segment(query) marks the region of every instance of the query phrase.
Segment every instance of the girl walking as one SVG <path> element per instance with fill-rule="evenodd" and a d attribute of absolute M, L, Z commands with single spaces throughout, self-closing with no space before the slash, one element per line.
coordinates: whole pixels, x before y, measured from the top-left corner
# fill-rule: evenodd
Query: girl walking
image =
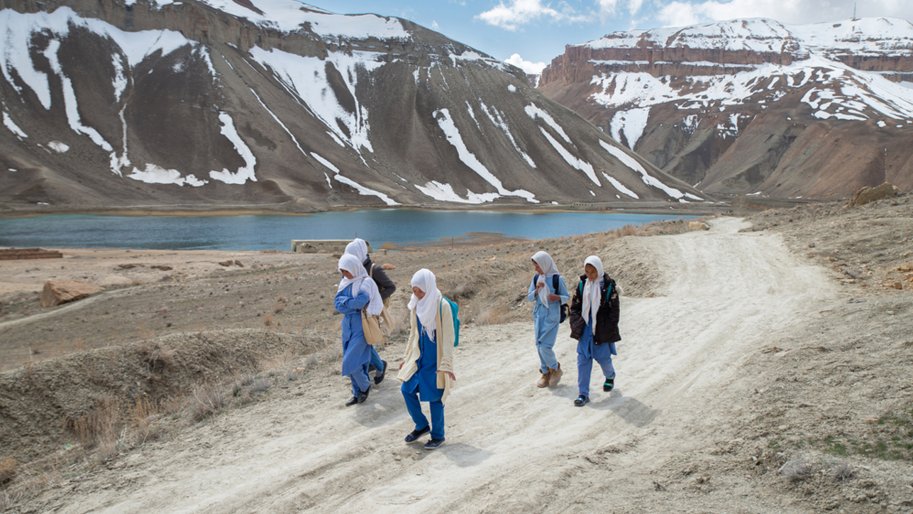
<path fill-rule="evenodd" d="M 370 345 L 366 343 L 362 323 L 362 309 L 366 310 L 369 315 L 379 315 L 383 306 L 376 284 L 367 274 L 361 262 L 354 255 L 346 254 L 340 258 L 338 266 L 342 276 L 334 302 L 335 309 L 343 315 L 341 323 L 343 355 L 342 362 L 342 375 L 350 377 L 352 385 L 352 398 L 344 405 L 348 406 L 363 402 L 367 399 L 370 388 L 368 373 L 369 351 Z"/>
<path fill-rule="evenodd" d="M 619 300 L 616 283 L 604 270 L 601 260 L 596 256 L 590 256 L 585 259 L 584 275 L 581 275 L 570 309 L 571 337 L 578 340 L 577 352 L 578 380 L 578 389 L 579 395 L 574 401 L 575 406 L 581 407 L 589 403 L 589 389 L 593 361 L 598 362 L 605 376 L 603 391 L 610 392 L 614 387 L 615 371 L 612 361 L 612 355 L 617 355 L 615 343 L 621 339 L 618 329 L 620 311 Z"/>
<path fill-rule="evenodd" d="M 531 259 L 536 273 L 528 289 L 528 300 L 534 303 L 533 312 L 536 346 L 540 362 L 539 370 L 541 375 L 536 384 L 538 388 L 555 387 L 559 382 L 563 373 L 554 351 L 561 314 L 562 305 L 567 303 L 569 296 L 564 279 L 559 273 L 552 257 L 546 251 L 539 251 L 533 255 Z"/>
<path fill-rule="evenodd" d="M 444 300 L 436 285 L 436 276 L 426 268 L 415 273 L 411 280 L 413 294 L 408 305 L 411 328 L 403 360 L 398 377 L 403 383 L 401 389 L 408 411 L 415 425 L 414 430 L 404 437 L 408 444 L 430 432 L 431 438 L 423 447 L 430 450 L 440 447 L 445 440 L 444 419 L 444 403 L 456 378 L 453 369 L 453 349 L 454 345 L 453 314 L 449 302 Z M 430 402 L 431 422 L 423 415 L 420 402 Z"/>
<path fill-rule="evenodd" d="M 396 286 L 387 275 L 384 267 L 373 263 L 369 255 L 367 242 L 360 238 L 356 238 L 347 245 L 344 253 L 354 255 L 362 263 L 368 275 L 375 283 L 379 292 L 382 302 L 386 305 L 387 299 L 396 291 Z M 387 362 L 381 358 L 374 345 L 369 345 L 370 358 L 369 363 L 369 368 L 375 368 L 374 384 L 378 385 L 384 380 L 387 367 Z"/>

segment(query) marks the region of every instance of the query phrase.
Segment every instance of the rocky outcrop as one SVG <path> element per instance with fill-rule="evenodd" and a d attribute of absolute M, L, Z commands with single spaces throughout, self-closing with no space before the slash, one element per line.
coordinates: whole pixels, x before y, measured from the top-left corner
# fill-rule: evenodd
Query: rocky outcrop
<path fill-rule="evenodd" d="M 102 291 L 102 288 L 93 284 L 69 280 L 48 280 L 45 284 L 41 293 L 40 298 L 41 305 L 47 308 L 79 300 Z"/>
<path fill-rule="evenodd" d="M 899 188 L 887 182 L 875 187 L 864 187 L 855 193 L 849 205 L 852 206 L 861 206 L 876 201 L 897 196 L 900 194 Z"/>
<path fill-rule="evenodd" d="M 904 20 L 874 19 L 828 24 L 788 27 L 771 20 L 737 20 L 693 27 L 616 33 L 586 44 L 570 46 L 545 69 L 538 88 L 547 96 L 576 111 L 668 173 L 707 192 L 727 194 L 755 194 L 789 198 L 802 197 L 834 198 L 852 195 L 858 188 L 890 181 L 903 190 L 913 189 L 913 149 L 906 143 L 913 132 L 913 91 L 896 83 L 913 77 L 913 25 Z"/>

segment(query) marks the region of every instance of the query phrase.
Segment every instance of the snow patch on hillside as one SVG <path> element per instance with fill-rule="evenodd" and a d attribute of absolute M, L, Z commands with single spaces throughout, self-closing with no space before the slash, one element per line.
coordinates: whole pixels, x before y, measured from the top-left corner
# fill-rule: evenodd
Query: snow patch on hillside
<path fill-rule="evenodd" d="M 610 182 L 613 187 L 620 192 L 634 199 L 639 199 L 638 195 L 625 186 L 619 181 L 613 177 L 602 171 L 602 174 L 606 180 Z"/>
<path fill-rule="evenodd" d="M 325 39 L 345 38 L 350 39 L 412 39 L 410 35 L 399 20 L 370 14 L 346 15 L 334 14 L 308 7 L 294 0 L 247 0 L 257 10 L 252 10 L 233 0 L 200 0 L 204 3 L 239 18 L 243 18 L 259 25 L 287 32 L 302 31 L 304 24 L 308 24 L 311 30 Z"/>
<path fill-rule="evenodd" d="M 613 138 L 621 144 L 625 144 L 633 150 L 645 130 L 649 116 L 650 107 L 645 107 L 616 112 L 610 124 L 610 132 Z"/>
<path fill-rule="evenodd" d="M 334 179 L 341 183 L 349 186 L 357 190 L 360 195 L 365 196 L 375 196 L 382 200 L 387 206 L 395 206 L 399 204 L 384 193 L 366 187 L 348 178 L 341 175 L 339 168 L 330 161 L 315 152 L 311 152 L 312 157 L 334 173 Z"/>
<path fill-rule="evenodd" d="M 537 118 L 542 120 L 550 127 L 561 136 L 564 141 L 568 143 L 573 144 L 569 137 L 563 129 L 553 118 L 549 113 L 534 104 L 530 104 L 525 107 L 524 110 L 531 119 L 536 120 Z"/>
<path fill-rule="evenodd" d="M 536 168 L 536 164 L 528 154 L 520 148 L 509 128 L 501 112 L 494 107 L 489 107 L 484 102 L 480 102 L 482 110 L 493 124 L 502 130 L 514 148 L 528 164 L 531 168 Z"/>
<path fill-rule="evenodd" d="M 18 126 L 7 112 L 3 110 L 2 114 L 2 118 L 4 126 L 20 139 L 27 139 L 28 135 Z"/>
<path fill-rule="evenodd" d="M 67 145 L 59 141 L 54 140 L 49 142 L 47 146 L 53 150 L 58 153 L 65 153 L 71 148 Z"/>
<path fill-rule="evenodd" d="M 144 170 L 135 169 L 126 177 L 142 182 L 152 184 L 168 184 L 177 185 L 182 187 L 186 185 L 194 187 L 201 187 L 209 181 L 197 179 L 192 173 L 184 177 L 179 170 L 171 169 L 166 169 L 154 164 L 147 163 Z"/>
<path fill-rule="evenodd" d="M 245 183 L 249 180 L 253 182 L 257 181 L 255 174 L 256 158 L 250 149 L 237 132 L 232 118 L 227 112 L 220 112 L 219 117 L 221 124 L 220 131 L 233 145 L 237 153 L 241 156 L 244 161 L 244 165 L 240 167 L 234 172 L 224 169 L 220 171 L 209 171 L 210 178 L 229 184 L 240 185 Z"/>
<path fill-rule="evenodd" d="M 351 55 L 337 52 L 328 53 L 326 60 L 317 57 L 301 56 L 276 49 L 266 50 L 256 46 L 250 49 L 250 56 L 263 67 L 270 70 L 278 81 L 292 94 L 296 97 L 323 123 L 340 143 L 344 141 L 358 152 L 362 147 L 373 153 L 369 135 L 368 111 L 359 101 L 356 93 L 357 79 L 359 70 L 370 72 L 384 65 L 382 54 L 367 52 L 352 52 Z M 327 74 L 327 64 L 332 64 L 345 85 L 347 94 L 346 103 L 354 102 L 354 112 L 348 111 L 331 86 Z M 340 124 L 344 125 L 346 130 L 341 129 Z"/>
<path fill-rule="evenodd" d="M 469 151 L 448 109 L 444 108 L 433 112 L 433 116 L 449 142 L 457 151 L 459 159 L 468 167 L 488 183 L 495 188 L 498 194 L 502 196 L 511 196 L 524 198 L 531 203 L 538 203 L 533 194 L 528 191 L 520 189 L 512 191 L 504 188 L 500 180 L 485 167 L 473 153 Z"/>
<path fill-rule="evenodd" d="M 611 155 L 627 167 L 640 175 L 643 182 L 647 185 L 661 190 L 670 197 L 677 200 L 683 199 L 686 195 L 677 189 L 666 185 L 656 178 L 648 174 L 644 167 L 636 160 L 622 150 L 604 141 L 599 140 L 600 145 Z M 693 195 L 689 195 L 694 199 L 700 201 L 701 199 Z"/>
<path fill-rule="evenodd" d="M 597 177 L 592 165 L 590 163 L 578 158 L 573 155 L 558 141 L 547 131 L 542 127 L 538 127 L 543 135 L 556 151 L 565 161 L 570 166 L 582 172 L 595 184 L 600 187 L 602 186 Z"/>

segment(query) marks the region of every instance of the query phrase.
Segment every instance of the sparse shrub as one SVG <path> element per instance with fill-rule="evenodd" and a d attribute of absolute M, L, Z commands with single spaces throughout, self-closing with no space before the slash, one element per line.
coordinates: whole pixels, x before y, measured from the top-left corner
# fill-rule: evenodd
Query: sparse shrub
<path fill-rule="evenodd" d="M 264 316 L 263 321 L 264 326 L 269 327 L 273 326 L 273 318 L 272 314 L 266 314 L 268 315 Z"/>
<path fill-rule="evenodd" d="M 836 482 L 842 482 L 850 480 L 855 477 L 855 472 L 846 462 L 840 463 L 835 466 L 832 471 L 832 476 Z"/>
<path fill-rule="evenodd" d="M 170 367 L 174 366 L 174 357 L 176 352 L 173 349 L 162 347 L 159 343 L 145 345 L 139 349 L 147 368 L 151 373 L 160 374 Z"/>
<path fill-rule="evenodd" d="M 793 483 L 801 482 L 811 477 L 813 470 L 812 466 L 807 462 L 799 458 L 794 458 L 787 461 L 779 470 L 778 473 L 789 481 Z"/>
<path fill-rule="evenodd" d="M 195 388 L 192 394 L 191 416 L 194 421 L 198 422 L 214 414 L 220 410 L 225 406 L 225 399 L 221 390 L 215 386 Z"/>
<path fill-rule="evenodd" d="M 476 323 L 483 325 L 493 325 L 505 323 L 508 319 L 510 312 L 509 308 L 504 305 L 496 304 L 483 309 L 475 318 Z"/>
<path fill-rule="evenodd" d="M 269 379 L 263 378 L 258 378 L 251 384 L 250 389 L 251 394 L 255 394 L 262 393 L 268 391 L 272 387 L 272 383 Z"/>
<path fill-rule="evenodd" d="M 13 457 L 5 457 L 0 460 L 0 485 L 3 485 L 11 481 L 15 477 L 18 467 L 18 463 Z"/>

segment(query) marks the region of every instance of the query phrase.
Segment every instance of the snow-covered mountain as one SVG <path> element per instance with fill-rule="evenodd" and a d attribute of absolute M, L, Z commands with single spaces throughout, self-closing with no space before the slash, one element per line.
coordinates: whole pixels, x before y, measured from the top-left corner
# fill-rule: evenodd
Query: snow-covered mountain
<path fill-rule="evenodd" d="M 2 0 L 0 14 L 0 112 L 0 204 L 8 207 L 40 203 L 67 207 L 132 206 L 152 204 L 246 205 L 279 203 L 303 209 L 348 205 L 377 205 L 510 202 L 528 204 L 624 201 L 697 201 L 701 195 L 617 144 L 591 124 L 532 89 L 520 70 L 406 20 L 374 15 L 339 15 L 312 8 L 293 0 L 85 0 L 39 3 L 23 0 Z"/>
<path fill-rule="evenodd" d="M 745 19 L 688 27 L 614 33 L 581 45 L 570 46 L 544 70 L 539 89 L 549 97 L 573 109 L 665 171 L 709 192 L 763 194 L 781 197 L 834 197 L 848 194 L 864 185 L 873 185 L 888 180 L 907 190 L 913 189 L 913 51 L 913 24 L 905 20 L 881 18 L 789 27 L 769 19 Z"/>

